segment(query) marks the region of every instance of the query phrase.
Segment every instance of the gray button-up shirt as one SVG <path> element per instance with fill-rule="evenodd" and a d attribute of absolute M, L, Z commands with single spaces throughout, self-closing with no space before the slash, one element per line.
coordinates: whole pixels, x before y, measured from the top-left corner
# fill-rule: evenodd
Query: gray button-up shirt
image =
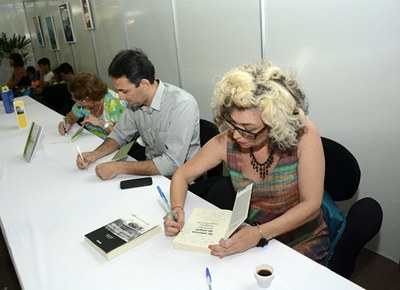
<path fill-rule="evenodd" d="M 137 108 L 130 106 L 124 111 L 120 119 L 108 137 L 113 139 L 121 145 L 121 146 L 131 141 L 136 132 L 138 132 L 146 146 L 145 152 L 147 160 L 152 160 L 162 175 L 167 176 L 172 176 L 177 169 L 186 161 L 190 159 L 200 149 L 199 124 L 199 111 L 197 103 L 193 96 L 187 92 L 173 85 L 159 81 L 159 85 L 150 107 L 144 106 Z"/>

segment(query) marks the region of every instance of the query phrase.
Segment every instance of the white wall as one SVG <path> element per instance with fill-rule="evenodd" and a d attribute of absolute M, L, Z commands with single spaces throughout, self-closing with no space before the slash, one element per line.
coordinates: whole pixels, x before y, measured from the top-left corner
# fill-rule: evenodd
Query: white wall
<path fill-rule="evenodd" d="M 71 63 L 77 70 L 98 73 L 101 78 L 111 85 L 107 72 L 108 65 L 118 51 L 125 48 L 140 47 L 146 51 L 155 65 L 157 76 L 163 80 L 179 85 L 193 94 L 199 103 L 202 118 L 212 120 L 210 99 L 216 81 L 219 76 L 231 68 L 247 62 L 260 61 L 262 45 L 266 46 L 267 56 L 278 66 L 295 69 L 310 102 L 310 116 L 318 125 L 323 135 L 338 141 L 352 151 L 359 161 L 362 172 L 362 180 L 356 199 L 370 195 L 379 201 L 384 211 L 384 222 L 380 233 L 367 247 L 397 262 L 399 258 L 400 220 L 398 211 L 400 203 L 399 155 L 396 149 L 400 136 L 396 118 L 400 102 L 398 96 L 399 86 L 397 70 L 400 60 L 400 2 L 393 0 L 372 1 L 350 0 L 304 0 L 300 1 L 278 0 L 210 0 L 196 1 L 174 0 L 91 0 L 95 29 L 89 32 L 85 29 L 79 0 L 69 0 L 76 39 L 75 44 L 66 44 L 63 38 L 57 5 L 64 4 L 63 0 L 38 0 L 26 3 L 25 11 L 29 29 L 33 32 L 32 16 L 54 15 L 60 50 L 51 52 L 48 45 L 41 49 L 33 39 L 35 60 L 45 56 L 51 59 L 53 68 L 63 61 Z M 0 30 L 7 28 L 7 32 L 29 33 L 28 28 L 19 22 L 20 9 L 13 11 L 0 10 Z M 261 42 L 260 16 L 266 12 L 266 44 Z M 260 10 L 260 3 L 266 4 L 266 11 Z M 348 208 L 348 203 L 342 203 L 342 208 Z"/>
<path fill-rule="evenodd" d="M 245 63 L 259 61 L 261 57 L 259 1 L 239 0 L 233 1 L 229 0 L 209 1 L 192 1 L 180 0 L 176 2 L 179 51 L 181 58 L 180 69 L 182 73 L 182 87 L 190 91 L 198 100 L 201 116 L 206 119 L 212 120 L 211 99 L 216 81 L 226 72 L 232 68 Z"/>
<path fill-rule="evenodd" d="M 0 33 L 3 32 L 9 37 L 12 37 L 14 33 L 30 38 L 28 29 L 27 24 L 25 21 L 24 11 L 22 3 L 7 3 L 5 4 L 0 4 Z M 9 79 L 12 72 L 12 69 L 9 64 L 9 59 L 5 58 L 0 65 L 0 87 L 7 83 Z M 31 60 L 28 65 L 32 64 L 33 59 L 31 55 Z M 15 19 L 19 19 L 22 21 L 15 21 Z"/>
<path fill-rule="evenodd" d="M 322 2 L 314 0 L 291 1 L 287 0 L 268 0 L 267 5 L 267 33 L 268 37 L 267 54 L 278 66 L 295 68 L 310 102 L 311 117 L 318 125 L 322 135 L 338 141 L 350 150 L 357 158 L 361 167 L 362 177 L 357 199 L 368 196 L 373 197 L 381 204 L 384 212 L 384 220 L 380 233 L 367 247 L 398 262 L 400 253 L 400 156 L 399 152 L 400 134 L 398 116 L 400 84 L 398 70 L 400 66 L 400 2 L 393 0 L 376 1 L 350 0 L 326 0 Z M 348 208 L 349 204 L 344 202 L 343 207 Z"/>

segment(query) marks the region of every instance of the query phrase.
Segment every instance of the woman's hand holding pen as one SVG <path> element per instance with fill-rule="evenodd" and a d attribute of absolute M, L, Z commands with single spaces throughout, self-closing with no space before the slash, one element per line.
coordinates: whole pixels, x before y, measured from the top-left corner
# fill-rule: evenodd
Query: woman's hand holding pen
<path fill-rule="evenodd" d="M 61 135 L 65 135 L 71 128 L 72 125 L 69 123 L 63 121 L 61 122 L 60 122 L 58 126 L 59 132 Z"/>
<path fill-rule="evenodd" d="M 182 228 L 184 224 L 185 215 L 182 207 L 173 207 L 172 210 L 177 219 L 176 223 L 170 213 L 168 213 L 164 218 L 164 230 L 166 235 L 169 236 L 173 236 L 177 235 Z"/>

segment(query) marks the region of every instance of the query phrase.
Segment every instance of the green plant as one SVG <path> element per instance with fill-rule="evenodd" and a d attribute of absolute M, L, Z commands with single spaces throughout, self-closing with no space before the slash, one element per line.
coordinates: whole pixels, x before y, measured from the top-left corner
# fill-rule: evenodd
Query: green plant
<path fill-rule="evenodd" d="M 0 64 L 4 58 L 8 58 L 9 54 L 12 53 L 20 53 L 26 63 L 29 59 L 29 55 L 31 51 L 30 47 L 31 41 L 30 39 L 25 36 L 18 35 L 14 33 L 12 37 L 8 38 L 6 34 L 7 33 L 2 32 L 0 36 Z"/>

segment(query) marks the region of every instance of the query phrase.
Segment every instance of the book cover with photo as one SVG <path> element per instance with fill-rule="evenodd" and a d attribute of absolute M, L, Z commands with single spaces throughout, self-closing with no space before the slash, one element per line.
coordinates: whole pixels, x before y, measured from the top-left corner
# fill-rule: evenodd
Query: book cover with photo
<path fill-rule="evenodd" d="M 239 226 L 247 219 L 253 183 L 251 183 L 237 193 L 234 205 L 233 210 L 211 209 L 195 208 L 179 233 L 174 240 L 173 243 L 174 248 L 178 249 L 187 250 L 205 253 L 210 253 L 210 249 L 207 247 L 211 244 L 217 244 L 221 238 L 228 239 Z"/>
<path fill-rule="evenodd" d="M 125 252 L 161 232 L 161 226 L 140 215 L 134 214 L 130 214 L 130 215 L 120 218 L 85 235 L 85 240 L 101 254 L 109 260 Z"/>

